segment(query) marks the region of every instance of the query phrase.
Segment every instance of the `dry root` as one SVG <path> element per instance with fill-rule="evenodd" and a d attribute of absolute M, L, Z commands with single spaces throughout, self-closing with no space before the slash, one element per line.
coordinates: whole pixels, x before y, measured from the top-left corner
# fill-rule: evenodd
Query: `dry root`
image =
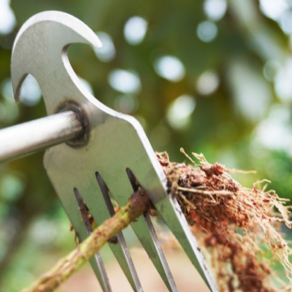
<path fill-rule="evenodd" d="M 273 191 L 266 191 L 267 180 L 255 183 L 252 189 L 244 188 L 228 174 L 233 171 L 218 163 L 209 164 L 203 155 L 193 154 L 198 164 L 185 154 L 191 160 L 194 166 L 170 162 L 167 153 L 160 153 L 156 155 L 168 179 L 170 193 L 176 197 L 197 239 L 205 249 L 211 253 L 211 264 L 214 269 L 220 291 L 239 292 L 269 292 L 282 290 L 292 290 L 292 268 L 289 258 L 291 251 L 287 243 L 278 230 L 283 223 L 291 229 L 291 222 L 288 217 L 291 206 L 286 206 L 286 199 L 282 199 Z M 288 281 L 288 285 L 281 282 L 280 277 L 272 268 L 276 261 L 280 262 L 284 267 Z"/>

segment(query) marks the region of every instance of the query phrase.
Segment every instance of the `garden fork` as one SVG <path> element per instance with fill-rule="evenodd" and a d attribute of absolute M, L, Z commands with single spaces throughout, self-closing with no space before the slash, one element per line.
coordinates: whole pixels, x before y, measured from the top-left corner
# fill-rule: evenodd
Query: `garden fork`
<path fill-rule="evenodd" d="M 102 104 L 84 88 L 70 65 L 67 54 L 67 47 L 73 43 L 86 43 L 98 48 L 102 45 L 95 33 L 79 20 L 65 13 L 53 11 L 48 11 L 32 16 L 20 29 L 13 45 L 11 71 L 13 88 L 16 100 L 19 99 L 21 85 L 28 74 L 33 75 L 41 89 L 49 117 L 8 128 L 0 131 L 0 161 L 4 161 L 46 148 L 44 163 L 47 173 L 80 240 L 84 240 L 92 231 L 83 207 L 85 202 L 97 225 L 100 224 L 114 214 L 111 198 L 121 206 L 125 205 L 132 192 L 136 190 L 139 184 L 147 193 L 150 199 L 212 292 L 218 290 L 208 270 L 203 257 L 176 200 L 167 194 L 166 178 L 151 146 L 140 124 L 133 117 L 116 112 Z M 131 226 L 164 282 L 170 291 L 178 291 L 161 248 L 150 217 L 147 213 Z M 122 232 L 117 235 L 117 244 L 108 244 L 134 291 L 143 291 L 124 239 Z M 103 290 L 107 292 L 111 291 L 107 275 L 100 254 L 96 255 L 90 262 Z"/>

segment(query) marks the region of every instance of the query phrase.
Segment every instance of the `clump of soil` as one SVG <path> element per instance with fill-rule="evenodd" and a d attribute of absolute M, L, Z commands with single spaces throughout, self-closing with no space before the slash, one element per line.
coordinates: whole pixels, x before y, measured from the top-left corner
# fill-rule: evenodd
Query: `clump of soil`
<path fill-rule="evenodd" d="M 158 160 L 162 166 L 167 177 L 170 194 L 176 197 L 189 224 L 199 243 L 203 249 L 211 254 L 210 259 L 220 292 L 271 292 L 283 290 L 292 291 L 292 268 L 289 258 L 291 250 L 279 230 L 283 222 L 287 227 L 292 228 L 292 223 L 289 218 L 291 206 L 286 206 L 287 200 L 281 198 L 272 190 L 266 191 L 268 181 L 256 182 L 251 189 L 242 186 L 230 176 L 230 172 L 235 172 L 218 163 L 210 164 L 202 154 L 193 154 L 197 163 L 182 150 L 185 155 L 190 159 L 193 165 L 170 162 L 167 153 L 157 153 Z M 279 261 L 285 269 L 288 284 L 281 281 L 279 275 L 271 268 Z"/>

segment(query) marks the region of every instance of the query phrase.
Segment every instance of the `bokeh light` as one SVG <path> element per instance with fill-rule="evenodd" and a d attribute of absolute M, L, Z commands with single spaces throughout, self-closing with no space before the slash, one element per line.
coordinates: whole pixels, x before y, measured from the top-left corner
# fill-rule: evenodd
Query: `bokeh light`
<path fill-rule="evenodd" d="M 216 91 L 218 87 L 220 82 L 218 74 L 215 71 L 209 70 L 202 73 L 197 80 L 196 84 L 196 88 L 197 88 L 199 94 L 204 95 L 209 95 Z"/>
<path fill-rule="evenodd" d="M 113 88 L 118 91 L 125 93 L 138 93 L 141 89 L 141 84 L 139 76 L 135 73 L 125 70 L 119 69 L 115 69 L 109 74 L 109 78 L 108 78 L 110 86 Z"/>
<path fill-rule="evenodd" d="M 168 122 L 171 127 L 178 130 L 183 129 L 188 125 L 191 119 L 191 116 L 195 108 L 196 104 L 194 97 L 190 95 L 185 94 L 180 96 L 175 100 L 171 103 L 167 111 L 167 115 L 166 117 Z"/>
<path fill-rule="evenodd" d="M 292 58 L 288 58 L 290 59 L 287 59 L 285 64 L 278 72 L 278 73 L 275 78 L 275 89 L 276 93 L 280 99 L 281 101 L 286 102 L 292 101 L 292 82 L 291 84 L 292 76 Z"/>
<path fill-rule="evenodd" d="M 18 175 L 14 174 L 9 174 L 7 175 L 6 175 L 0 179 L 0 192 L 2 199 L 2 200 L 11 201 L 9 202 L 16 201 L 22 195 L 24 190 L 25 184 L 24 180 Z"/>
<path fill-rule="evenodd" d="M 204 21 L 200 23 L 199 24 L 197 28 L 197 35 L 200 40 L 207 43 L 211 42 L 216 38 L 217 32 L 217 27 L 213 22 L 209 21 Z"/>
<path fill-rule="evenodd" d="M 57 231 L 57 229 L 54 223 L 49 221 L 50 220 L 41 219 L 34 223 L 31 228 L 30 234 L 31 240 L 32 240 L 36 243 L 42 245 L 48 245 L 58 236 Z"/>
<path fill-rule="evenodd" d="M 9 34 L 14 28 L 16 24 L 16 19 L 13 11 L 10 7 L 10 0 L 1 0 L 0 3 L 0 34 Z"/>
<path fill-rule="evenodd" d="M 123 113 L 128 114 L 133 113 L 138 109 L 139 105 L 137 98 L 133 95 L 118 95 L 120 96 L 116 97 L 114 104 L 116 110 Z"/>
<path fill-rule="evenodd" d="M 217 21 L 223 18 L 227 10 L 227 1 L 225 0 L 205 0 L 204 5 L 204 11 L 208 18 L 212 20 Z"/>
<path fill-rule="evenodd" d="M 278 20 L 284 11 L 289 8 L 288 3 L 284 0 L 270 1 L 272 0 L 260 0 L 260 7 L 263 13 L 267 16 L 275 20 Z"/>
<path fill-rule="evenodd" d="M 269 115 L 267 118 L 260 122 L 255 131 L 256 142 L 257 141 L 263 146 L 271 150 L 283 151 L 287 153 L 292 158 L 292 139 L 291 116 L 290 109 L 283 105 L 273 105 L 270 110 Z"/>
<path fill-rule="evenodd" d="M 183 63 L 177 58 L 173 56 L 164 56 L 159 58 L 155 61 L 154 66 L 156 73 L 160 76 L 168 80 L 175 82 L 177 82 L 183 79 L 185 75 L 185 69 Z"/>
<path fill-rule="evenodd" d="M 282 13 L 279 20 L 280 24 L 281 27 L 284 32 L 289 35 L 290 34 L 292 33 L 292 12 L 290 9 L 289 11 L 287 10 Z"/>
<path fill-rule="evenodd" d="M 33 106 L 37 104 L 40 100 L 42 95 L 38 84 L 36 80 L 32 75 L 28 75 L 25 79 L 21 87 L 20 97 L 20 101 L 27 106 Z"/>
<path fill-rule="evenodd" d="M 141 43 L 146 35 L 147 29 L 148 24 L 146 20 L 141 17 L 137 16 L 134 16 L 127 20 L 124 27 L 124 34 L 125 38 L 129 44 L 133 45 L 137 45 Z"/>
<path fill-rule="evenodd" d="M 94 48 L 95 53 L 99 60 L 100 60 L 103 62 L 109 62 L 113 60 L 115 56 L 116 52 L 114 44 L 112 39 L 110 35 L 104 32 L 97 32 L 97 36 L 98 36 L 102 44 L 102 46 L 98 48 Z"/>
<path fill-rule="evenodd" d="M 255 71 L 252 65 L 247 62 L 243 60 L 239 60 L 233 62 L 229 69 L 228 74 L 228 78 L 230 78 L 230 87 L 234 101 L 234 105 L 237 112 L 241 115 L 247 120 L 251 122 L 256 122 L 262 119 L 265 115 L 270 104 L 272 100 L 272 94 L 270 89 L 264 78 L 260 72 Z"/>

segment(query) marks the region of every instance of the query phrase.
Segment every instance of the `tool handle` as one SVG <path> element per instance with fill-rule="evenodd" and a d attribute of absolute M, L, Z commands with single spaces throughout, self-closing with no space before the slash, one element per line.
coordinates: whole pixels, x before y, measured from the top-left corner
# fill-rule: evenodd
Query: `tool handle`
<path fill-rule="evenodd" d="M 6 161 L 25 156 L 44 149 L 82 136 L 84 132 L 84 128 L 77 113 L 70 111 L 59 113 L 43 118 L 17 125 L 0 130 L 0 163 Z"/>

